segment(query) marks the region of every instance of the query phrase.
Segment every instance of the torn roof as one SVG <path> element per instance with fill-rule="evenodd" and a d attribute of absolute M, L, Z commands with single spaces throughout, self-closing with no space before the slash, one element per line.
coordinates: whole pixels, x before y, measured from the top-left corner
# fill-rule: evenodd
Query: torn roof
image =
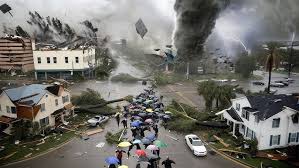
<path fill-rule="evenodd" d="M 13 102 L 17 102 L 20 104 L 30 105 L 34 105 L 38 103 L 43 96 L 47 91 L 46 88 L 52 85 L 31 84 L 33 85 L 28 85 L 12 89 L 10 89 L 4 90 L 4 91 Z"/>

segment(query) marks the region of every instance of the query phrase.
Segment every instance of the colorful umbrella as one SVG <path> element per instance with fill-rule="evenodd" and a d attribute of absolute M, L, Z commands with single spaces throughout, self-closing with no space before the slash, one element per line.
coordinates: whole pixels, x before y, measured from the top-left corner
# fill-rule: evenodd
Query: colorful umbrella
<path fill-rule="evenodd" d="M 138 144 L 142 143 L 141 140 L 137 139 L 132 142 L 134 144 Z"/>
<path fill-rule="evenodd" d="M 153 120 L 151 119 L 146 119 L 145 122 L 148 123 L 153 123 Z"/>
<path fill-rule="evenodd" d="M 154 140 L 154 145 L 155 145 L 160 148 L 164 148 L 167 147 L 167 144 L 164 142 L 160 140 L 156 140 L 155 142 Z"/>
<path fill-rule="evenodd" d="M 111 157 L 107 157 L 105 160 L 106 163 L 110 165 L 111 164 L 118 164 L 119 163 L 119 159 L 118 159 L 114 156 L 110 156 Z"/>
<path fill-rule="evenodd" d="M 128 168 L 128 166 L 124 165 L 122 165 L 117 168 Z"/>
<path fill-rule="evenodd" d="M 149 145 L 149 147 L 148 145 L 146 149 L 151 150 L 159 150 L 159 148 L 155 145 Z"/>
<path fill-rule="evenodd" d="M 137 155 L 140 157 L 141 156 L 146 156 L 146 152 L 143 150 L 136 150 L 135 153 Z"/>
<path fill-rule="evenodd" d="M 141 139 L 141 142 L 144 144 L 151 144 L 151 141 L 149 139 L 145 138 Z"/>
<path fill-rule="evenodd" d="M 138 120 L 137 121 L 133 121 L 131 124 L 132 127 L 139 127 L 142 122 Z"/>
<path fill-rule="evenodd" d="M 145 137 L 151 141 L 157 140 L 156 139 L 156 138 L 155 134 L 151 133 Z"/>
<path fill-rule="evenodd" d="M 146 109 L 146 112 L 154 112 L 153 109 Z"/>
<path fill-rule="evenodd" d="M 128 147 L 132 145 L 130 142 L 122 142 L 118 144 L 118 147 Z"/>
<path fill-rule="evenodd" d="M 148 114 L 141 112 L 143 113 L 139 113 L 138 116 L 143 117 L 144 117 Z"/>

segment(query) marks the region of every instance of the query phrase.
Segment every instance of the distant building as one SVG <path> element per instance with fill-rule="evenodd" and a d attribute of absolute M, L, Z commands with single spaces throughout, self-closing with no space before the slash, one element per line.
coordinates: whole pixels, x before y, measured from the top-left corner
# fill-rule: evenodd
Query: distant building
<path fill-rule="evenodd" d="M 67 79 L 71 78 L 76 73 L 78 73 L 84 77 L 89 75 L 92 73 L 96 63 L 95 58 L 95 48 L 89 48 L 84 50 L 83 49 L 69 50 L 37 50 L 33 51 L 34 60 L 35 74 L 36 79 L 47 79 L 50 77 L 60 78 Z"/>
<path fill-rule="evenodd" d="M 23 38 L 16 36 L 6 36 L 8 37 L 4 37 L 0 38 L 0 71 L 7 71 L 11 72 L 16 71 L 26 72 L 34 70 L 33 53 L 32 48 L 32 44 L 30 39 Z"/>
<path fill-rule="evenodd" d="M 11 89 L 4 90 L 0 95 L 0 128 L 6 125 L 6 132 L 9 133 L 12 123 L 20 119 L 30 120 L 34 122 L 38 122 L 40 126 L 46 127 L 49 126 L 55 126 L 64 121 L 64 116 L 68 115 L 73 113 L 73 106 L 70 100 L 70 92 L 66 90 L 66 89 L 59 85 L 49 85 L 34 84 Z"/>
<path fill-rule="evenodd" d="M 290 95 L 259 95 L 257 96 L 250 96 L 232 99 L 232 105 L 230 108 L 217 113 L 217 115 L 222 115 L 223 118 L 227 120 L 227 124 L 231 126 L 232 134 L 235 136 L 242 136 L 246 139 L 252 139 L 256 138 L 258 142 L 258 149 L 261 150 L 272 149 L 277 148 L 281 148 L 294 145 L 299 145 L 299 102 L 297 97 Z"/>

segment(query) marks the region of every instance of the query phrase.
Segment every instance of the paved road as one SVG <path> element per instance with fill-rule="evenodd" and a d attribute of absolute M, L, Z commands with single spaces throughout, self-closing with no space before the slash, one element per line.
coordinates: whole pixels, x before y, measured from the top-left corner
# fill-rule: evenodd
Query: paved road
<path fill-rule="evenodd" d="M 105 167 L 104 159 L 108 156 L 114 155 L 115 146 L 111 146 L 105 143 L 104 148 L 96 148 L 96 145 L 101 142 L 105 142 L 104 136 L 108 130 L 114 132 L 115 132 L 119 129 L 114 127 L 116 123 L 114 119 L 111 119 L 107 124 L 104 132 L 98 134 L 93 136 L 88 140 L 85 141 L 78 138 L 75 139 L 68 144 L 57 150 L 49 153 L 40 157 L 27 161 L 3 167 L 8 168 L 82 168 L 86 167 L 91 168 L 101 168 Z M 210 155 L 209 153 L 207 157 L 200 158 L 193 156 L 189 149 L 187 147 L 184 141 L 183 135 L 179 135 L 164 129 L 165 128 L 160 128 L 159 139 L 165 141 L 169 146 L 165 149 L 161 149 L 161 155 L 162 159 L 165 159 L 167 155 L 177 163 L 173 168 L 237 168 L 242 166 L 236 163 L 226 159 L 219 155 Z M 124 164 L 129 166 L 129 168 L 134 168 L 136 165 L 136 158 L 125 159 L 122 160 Z M 168 136 L 174 137 L 179 139 L 177 142 Z"/>

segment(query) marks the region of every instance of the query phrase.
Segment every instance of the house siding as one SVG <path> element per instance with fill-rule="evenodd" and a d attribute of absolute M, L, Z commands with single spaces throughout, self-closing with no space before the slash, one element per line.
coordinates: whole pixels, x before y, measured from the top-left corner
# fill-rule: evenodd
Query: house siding
<path fill-rule="evenodd" d="M 3 116 L 1 115 L 12 118 L 17 118 L 17 114 L 7 113 L 6 106 L 12 107 L 16 107 L 10 99 L 5 92 L 1 92 L 3 93 L 0 96 L 0 103 L 1 107 L 0 116 Z"/>

